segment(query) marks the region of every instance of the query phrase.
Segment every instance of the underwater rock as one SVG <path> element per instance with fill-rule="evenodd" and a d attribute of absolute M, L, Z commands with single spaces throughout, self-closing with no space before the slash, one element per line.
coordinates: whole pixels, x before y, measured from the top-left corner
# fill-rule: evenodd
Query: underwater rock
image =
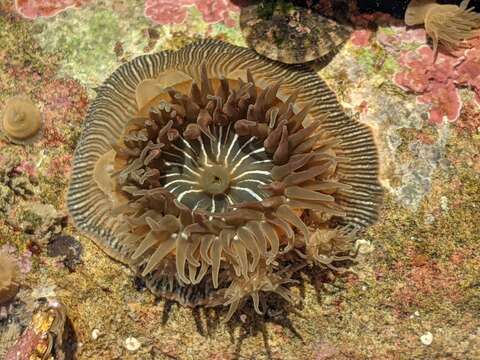
<path fill-rule="evenodd" d="M 119 68 L 98 91 L 99 95 L 91 108 L 76 152 L 68 197 L 68 207 L 77 226 L 111 256 L 129 265 L 146 280 L 147 287 L 155 294 L 190 306 L 205 305 L 229 305 L 228 319 L 250 296 L 258 313 L 265 294 L 276 293 L 287 300 L 293 300 L 288 287 L 293 272 L 309 264 L 339 271 L 338 261 L 350 260 L 350 252 L 336 245 L 348 242 L 353 247 L 353 228 L 362 228 L 376 221 L 382 193 L 378 180 L 377 151 L 369 128 L 347 117 L 337 103 L 334 95 L 317 75 L 306 67 L 289 66 L 260 57 L 253 51 L 212 40 L 204 40 L 177 51 L 142 56 Z M 118 77 L 125 79 L 125 83 L 117 81 Z"/>
<path fill-rule="evenodd" d="M 35 190 L 34 186 L 37 185 L 38 181 L 34 173 L 24 170 L 21 166 L 21 162 L 13 159 L 5 158 L 0 156 L 0 213 L 7 213 L 16 202 L 17 197 L 24 198 L 24 199 L 34 194 Z"/>
<path fill-rule="evenodd" d="M 47 252 L 48 256 L 55 257 L 59 257 L 61 261 L 70 271 L 74 271 L 75 267 L 81 262 L 80 258 L 82 254 L 83 248 L 81 244 L 78 240 L 71 236 L 65 235 L 57 235 L 48 243 L 47 248 Z"/>
<path fill-rule="evenodd" d="M 274 60 L 290 64 L 303 63 L 319 59 L 336 52 L 342 43 L 350 37 L 351 28 L 314 12 L 310 9 L 294 5 L 288 2 L 259 2 L 259 3 L 241 8 L 240 25 L 248 45 L 260 54 Z"/>
<path fill-rule="evenodd" d="M 30 323 L 16 342 L 6 353 L 5 360 L 35 360 L 46 359 L 65 360 L 65 345 L 64 341 L 67 334 L 65 330 L 66 322 L 66 310 L 64 305 L 56 299 L 39 299 Z"/>
<path fill-rule="evenodd" d="M 31 319 L 32 309 L 27 302 L 21 300 L 26 294 L 25 290 L 20 290 L 16 297 L 8 303 L 0 306 L 0 359 L 5 359 L 7 352 L 15 343 L 20 336 L 22 332 L 28 325 Z"/>
<path fill-rule="evenodd" d="M 0 358 L 4 360 L 9 348 L 14 345 L 15 342 L 21 334 L 22 329 L 19 324 L 14 322 L 12 323 L 0 323 Z"/>
<path fill-rule="evenodd" d="M 45 244 L 54 236 L 61 233 L 62 229 L 66 226 L 67 220 L 67 214 L 57 211 L 51 204 L 29 203 L 27 207 L 23 207 L 17 210 L 15 218 L 10 217 L 6 220 L 11 224 L 27 234 L 32 236 L 32 239 L 40 244 Z"/>
<path fill-rule="evenodd" d="M 41 135 L 42 125 L 42 117 L 40 112 L 31 100 L 22 96 L 17 96 L 9 99 L 6 103 L 2 113 L 0 128 L 11 141 L 18 144 L 29 144 L 39 139 Z"/>

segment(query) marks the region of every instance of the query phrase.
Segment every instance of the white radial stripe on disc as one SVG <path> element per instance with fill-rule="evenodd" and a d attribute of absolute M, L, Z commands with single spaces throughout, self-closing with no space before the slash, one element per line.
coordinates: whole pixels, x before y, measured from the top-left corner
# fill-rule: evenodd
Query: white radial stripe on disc
<path fill-rule="evenodd" d="M 190 184 L 193 185 L 198 184 L 198 182 L 181 179 L 177 179 L 179 180 L 174 180 L 165 184 L 164 187 L 167 187 L 173 184 L 178 183 Z"/>
<path fill-rule="evenodd" d="M 246 141 L 236 153 L 232 160 L 232 162 L 235 161 L 236 158 L 241 154 L 243 149 L 247 146 L 253 141 L 256 139 L 253 137 L 250 138 L 250 139 Z"/>
<path fill-rule="evenodd" d="M 236 134 L 235 133 L 233 140 L 231 142 L 226 155 L 224 159 L 224 164 L 226 165 L 231 152 L 231 151 L 236 143 L 238 139 L 238 135 Z"/>
<path fill-rule="evenodd" d="M 246 171 L 235 177 L 231 180 L 238 180 L 238 179 L 250 174 L 265 175 L 270 176 L 271 173 L 268 171 L 256 170 L 252 170 L 250 171 Z"/>
<path fill-rule="evenodd" d="M 169 166 L 173 165 L 176 166 L 187 169 L 189 171 L 193 174 L 197 176 L 201 176 L 200 173 L 199 173 L 195 171 L 185 164 L 183 164 L 175 162 L 165 162 L 166 165 Z"/>
<path fill-rule="evenodd" d="M 194 157 L 186 151 L 185 150 L 178 147 L 173 144 L 171 146 L 176 150 L 180 152 L 187 158 L 191 161 L 195 163 L 198 167 L 199 166 L 198 163 Z M 164 153 L 168 154 L 172 154 L 171 153 L 164 151 Z M 180 155 L 175 155 L 180 157 L 182 156 Z M 194 154 L 195 156 L 197 155 L 195 154 Z"/>
<path fill-rule="evenodd" d="M 262 164 L 268 164 L 272 163 L 272 161 L 268 159 L 264 160 L 260 160 L 252 162 L 251 165 Z"/>
<path fill-rule="evenodd" d="M 236 183 L 239 184 L 245 182 L 252 182 L 257 183 L 261 185 L 265 185 L 268 183 L 255 179 L 244 179 L 246 180 L 241 180 Z"/>
<path fill-rule="evenodd" d="M 252 190 L 248 188 L 246 188 L 235 186 L 231 186 L 231 190 L 232 189 L 240 191 L 244 191 L 251 195 L 254 198 L 259 201 L 260 201 L 264 200 L 257 194 Z"/>
<path fill-rule="evenodd" d="M 236 170 L 247 158 L 251 157 L 251 155 L 260 153 L 265 151 L 264 147 L 257 149 L 243 156 L 235 165 L 231 171 L 232 174 L 234 174 Z M 234 159 L 231 161 L 234 161 L 235 157 Z"/>
<path fill-rule="evenodd" d="M 219 138 L 217 144 L 217 149 L 216 160 L 218 164 L 219 160 L 219 159 L 221 151 L 222 135 L 223 131 L 223 127 L 221 126 L 220 125 L 219 132 Z"/>
<path fill-rule="evenodd" d="M 165 173 L 167 174 L 160 175 L 159 178 L 161 179 L 174 176 L 179 176 L 182 174 L 178 173 Z"/>
<path fill-rule="evenodd" d="M 197 156 L 198 156 L 198 155 L 194 148 L 182 137 L 181 139 L 184 145 L 188 148 Z M 181 152 L 182 150 L 178 148 Z"/>
<path fill-rule="evenodd" d="M 185 195 L 192 193 L 197 193 L 202 192 L 204 191 L 200 190 L 190 189 L 192 190 L 188 190 L 181 193 L 180 194 L 177 199 L 179 200 L 177 201 L 181 201 Z M 173 189 L 172 192 L 174 191 Z"/>
<path fill-rule="evenodd" d="M 210 165 L 208 161 L 208 157 L 204 144 L 202 137 L 201 135 L 198 139 L 199 143 L 200 141 L 201 149 L 202 153 L 204 157 L 205 165 L 209 166 Z"/>

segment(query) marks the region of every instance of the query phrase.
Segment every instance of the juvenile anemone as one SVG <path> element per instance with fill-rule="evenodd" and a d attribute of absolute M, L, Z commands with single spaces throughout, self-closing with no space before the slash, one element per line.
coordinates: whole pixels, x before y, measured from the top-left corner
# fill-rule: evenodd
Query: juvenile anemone
<path fill-rule="evenodd" d="M 88 233 L 111 255 L 127 263 L 145 279 L 148 287 L 156 294 L 189 305 L 230 305 L 229 318 L 246 297 L 251 297 L 257 312 L 260 294 L 271 292 L 291 300 L 287 287 L 292 272 L 285 269 L 307 263 L 311 235 L 321 223 L 327 229 L 337 223 L 368 225 L 376 219 L 380 193 L 378 184 L 376 151 L 369 130 L 344 116 L 335 101 L 334 97 L 315 74 L 299 67 L 291 68 L 260 58 L 252 52 L 215 41 L 205 41 L 172 53 L 165 53 L 141 58 L 128 66 L 120 68 L 100 90 L 100 98 L 92 107 L 83 138 L 78 148 L 69 197 L 69 208 L 79 227 Z"/>
<path fill-rule="evenodd" d="M 434 55 L 436 56 L 439 42 L 449 51 L 453 51 L 463 41 L 474 37 L 480 34 L 476 31 L 480 28 L 480 14 L 476 13 L 473 8 L 467 8 L 470 0 L 465 0 L 461 2 L 460 6 L 448 4 L 438 4 L 433 0 L 412 0 L 408 5 L 405 16 L 405 23 L 410 26 L 424 24 L 427 34 L 432 38 Z"/>
<path fill-rule="evenodd" d="M 4 253 L 0 253 L 0 305 L 7 303 L 14 298 L 17 292 L 19 287 L 18 278 L 17 265 L 14 258 L 8 254 Z"/>
<path fill-rule="evenodd" d="M 23 144 L 31 143 L 37 140 L 41 134 L 42 122 L 41 113 L 31 100 L 22 96 L 9 98 L 4 108 L 1 120 L 1 128 L 9 139 L 14 143 Z"/>
<path fill-rule="evenodd" d="M 348 261 L 355 261 L 356 253 L 352 254 L 352 245 L 355 240 L 355 230 L 347 227 L 342 228 L 326 229 L 319 229 L 314 232 L 307 243 L 304 257 L 315 264 L 329 269 L 339 273 L 346 271 L 345 268 L 336 266 L 336 263 Z"/>

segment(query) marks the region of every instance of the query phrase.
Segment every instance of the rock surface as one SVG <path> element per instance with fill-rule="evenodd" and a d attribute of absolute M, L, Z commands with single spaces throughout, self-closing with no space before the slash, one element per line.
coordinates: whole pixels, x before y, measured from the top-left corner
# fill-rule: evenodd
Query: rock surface
<path fill-rule="evenodd" d="M 319 70 L 349 113 L 373 128 L 381 156 L 381 180 L 387 194 L 380 221 L 361 236 L 374 250 L 360 254 L 361 260 L 354 273 L 337 280 L 322 279 L 323 287 L 306 286 L 297 290 L 303 298 L 303 308 L 289 314 L 269 312 L 265 322 L 246 312 L 227 325 L 219 324 L 214 310 L 193 310 L 163 301 L 157 301 L 137 283 L 126 268 L 110 259 L 88 239 L 80 235 L 70 223 L 29 234 L 8 220 L 33 204 L 43 204 L 59 214 L 63 213 L 71 160 L 88 104 L 95 97 L 95 89 L 118 65 L 142 53 L 178 48 L 198 38 L 213 37 L 244 46 L 235 9 L 227 13 L 235 24 L 211 21 L 195 6 L 189 6 L 183 23 L 161 26 L 144 16 L 144 0 L 107 0 L 102 2 L 64 1 L 65 5 L 51 10 L 52 17 L 41 17 L 38 6 L 22 12 L 14 8 L 13 1 L 0 3 L 0 110 L 8 98 L 19 93 L 27 95 L 38 104 L 44 116 L 43 137 L 35 144 L 20 146 L 0 138 L 0 162 L 11 164 L 8 171 L 0 170 L 0 247 L 6 246 L 19 260 L 22 274 L 21 293 L 36 297 L 54 294 L 64 303 L 75 331 L 77 359 L 105 358 L 110 359 L 366 359 L 374 356 L 380 359 L 442 358 L 451 359 L 480 359 L 480 289 L 477 276 L 480 265 L 478 219 L 480 204 L 480 109 L 475 79 L 468 75 L 475 70 L 468 58 L 448 76 L 449 92 L 414 93 L 411 86 L 398 86 L 400 74 L 412 71 L 410 54 L 421 54 L 427 42 L 421 30 L 409 29 L 385 14 L 357 14 L 357 30 L 329 65 Z M 58 259 L 48 256 L 46 246 L 39 240 L 51 230 L 50 236 L 72 236 L 81 242 L 83 250 L 73 269 L 59 265 Z M 458 116 L 441 116 L 443 96 L 459 96 Z M 126 346 L 126 339 L 136 339 L 141 346 L 131 352 Z M 438 73 L 427 84 L 418 84 L 423 91 L 440 78 Z M 25 19 L 21 14 L 30 14 L 35 20 Z M 0 317 L 0 327 L 8 326 Z M 28 226 L 36 226 L 33 217 Z"/>

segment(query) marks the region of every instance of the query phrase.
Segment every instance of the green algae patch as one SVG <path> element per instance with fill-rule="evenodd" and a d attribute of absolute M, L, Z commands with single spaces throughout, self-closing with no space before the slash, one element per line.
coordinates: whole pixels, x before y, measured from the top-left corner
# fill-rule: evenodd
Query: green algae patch
<path fill-rule="evenodd" d="M 225 41 L 238 46 L 247 47 L 246 42 L 241 32 L 237 28 L 229 27 L 222 23 L 211 24 L 211 36 L 217 39 Z M 234 13 L 232 17 L 236 20 L 238 19 L 238 14 Z"/>
<path fill-rule="evenodd" d="M 38 41 L 44 49 L 50 52 L 63 54 L 63 60 L 61 64 L 61 72 L 70 76 L 86 84 L 94 86 L 100 83 L 119 65 L 115 51 L 115 47 L 118 41 L 122 41 L 125 52 L 133 56 L 142 54 L 148 40 L 143 31 L 147 24 L 141 22 L 127 25 L 116 13 L 105 9 L 95 9 L 87 7 L 73 12 L 67 12 L 51 20 L 43 22 L 43 31 L 37 35 Z"/>

